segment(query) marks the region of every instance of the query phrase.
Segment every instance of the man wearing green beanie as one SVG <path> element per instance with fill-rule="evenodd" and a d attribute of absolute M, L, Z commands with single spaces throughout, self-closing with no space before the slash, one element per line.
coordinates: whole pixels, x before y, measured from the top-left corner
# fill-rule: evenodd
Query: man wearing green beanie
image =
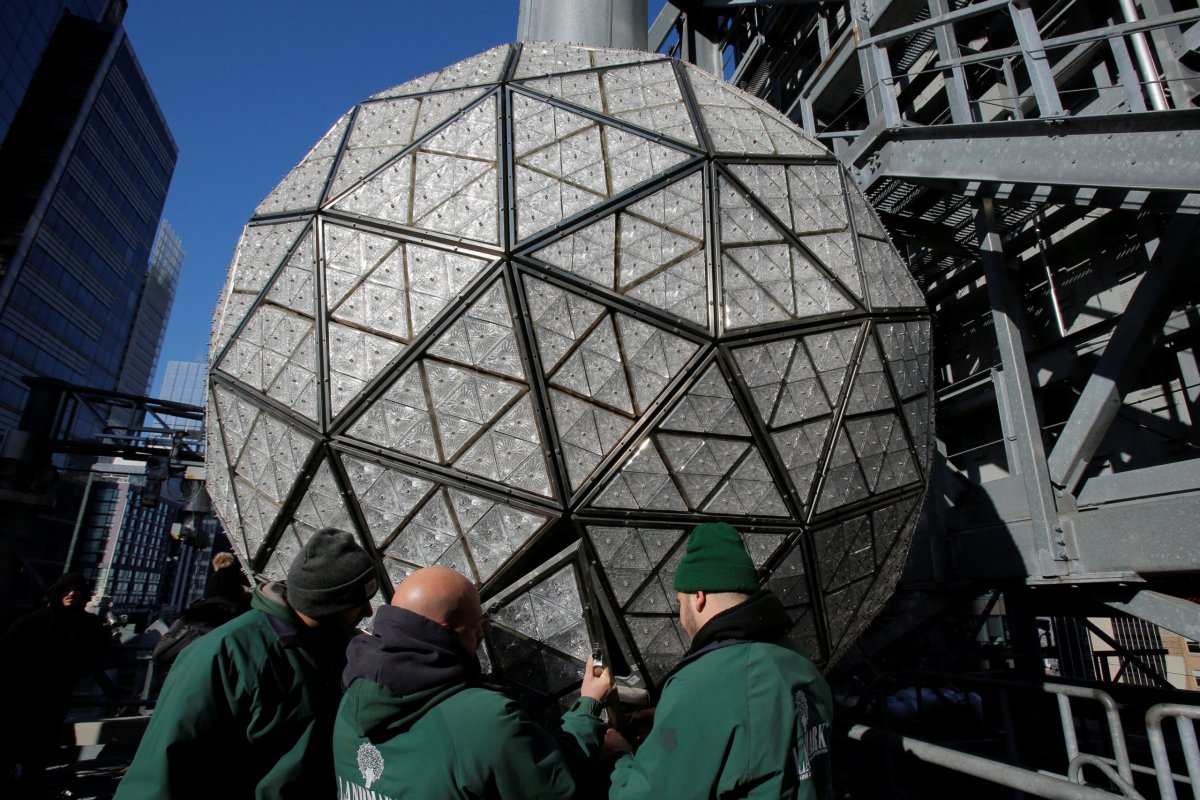
<path fill-rule="evenodd" d="M 724 522 L 700 524 L 693 530 L 675 576 L 681 626 L 693 640 L 689 651 L 664 681 L 652 729 L 635 754 L 627 742 L 610 731 L 608 745 L 625 751 L 613 768 L 610 798 L 789 798 L 812 800 L 831 796 L 828 747 L 832 702 L 828 686 L 811 661 L 786 637 L 792 623 L 778 599 L 767 589 L 759 589 L 757 573 L 737 530 Z"/>

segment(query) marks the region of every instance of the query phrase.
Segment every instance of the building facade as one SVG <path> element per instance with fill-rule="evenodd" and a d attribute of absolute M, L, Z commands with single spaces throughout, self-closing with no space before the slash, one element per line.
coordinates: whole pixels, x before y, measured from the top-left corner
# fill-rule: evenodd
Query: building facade
<path fill-rule="evenodd" d="M 169 534 L 180 512 L 179 504 L 163 496 L 149 503 L 142 501 L 145 484 L 145 463 L 119 461 L 115 463 L 97 464 L 91 472 L 68 559 L 70 569 L 81 573 L 94 587 L 94 603 L 110 606 L 113 613 L 154 617 L 169 591 L 177 547 Z"/>
<path fill-rule="evenodd" d="M 178 150 L 120 23 L 125 2 L 36 2 L 5 3 L 2 18 L 9 62 L 0 107 L 0 172 L 6 176 L 6 191 L 0 201 L 0 434 L 15 427 L 28 392 L 21 379 L 36 374 L 96 388 L 146 392 L 177 280 L 181 251 L 176 237 L 166 228 L 153 246 Z"/>
<path fill-rule="evenodd" d="M 185 254 L 180 239 L 165 219 L 159 226 L 142 286 L 136 314 L 123 355 L 123 360 L 117 388 L 123 392 L 142 395 L 147 394 L 161 351 L 167 323 Z"/>
<path fill-rule="evenodd" d="M 166 365 L 162 382 L 155 396 L 159 399 L 203 407 L 205 403 L 207 364 L 200 362 L 189 362 L 170 360 Z M 164 416 L 163 421 L 174 429 L 202 431 L 203 425 L 199 420 L 190 420 L 172 416 Z"/>

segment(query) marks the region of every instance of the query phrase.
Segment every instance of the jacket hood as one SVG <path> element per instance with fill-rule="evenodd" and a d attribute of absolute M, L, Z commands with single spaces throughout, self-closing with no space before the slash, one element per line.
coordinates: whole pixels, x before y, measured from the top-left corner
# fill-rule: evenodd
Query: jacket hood
<path fill-rule="evenodd" d="M 391 606 L 381 606 L 375 613 L 374 634 L 355 636 L 347 650 L 347 665 L 343 674 L 343 686 L 348 688 L 358 679 L 363 678 L 347 696 L 356 706 L 354 714 L 364 734 L 369 737 L 378 729 L 404 730 L 445 697 L 479 681 L 480 669 L 475 655 L 466 653 L 450 631 L 429 619 L 409 611 Z"/>
<path fill-rule="evenodd" d="M 80 588 L 84 594 L 90 595 L 90 584 L 80 573 L 65 573 L 53 582 L 49 588 L 48 597 L 50 607 L 56 611 L 65 609 L 60 602 L 70 588 Z M 74 609 L 82 611 L 83 607 L 82 603 Z"/>
<path fill-rule="evenodd" d="M 786 635 L 792 623 L 778 598 L 769 589 L 760 589 L 744 602 L 713 617 L 696 634 L 686 656 L 697 654 L 701 650 L 723 640 L 733 640 L 763 642 L 775 642 Z"/>
<path fill-rule="evenodd" d="M 253 593 L 250 606 L 273 616 L 289 620 L 297 620 L 287 601 L 286 583 L 280 582 L 269 582 L 258 587 Z"/>
<path fill-rule="evenodd" d="M 344 687 L 360 676 L 382 685 L 399 695 L 408 695 L 451 682 L 473 682 L 480 677 L 479 663 L 473 654 L 467 654 L 451 632 L 433 621 L 410 611 L 388 605 L 380 607 L 375 613 L 374 634 L 357 636 L 351 642 L 348 649 L 348 662 L 343 678 Z"/>

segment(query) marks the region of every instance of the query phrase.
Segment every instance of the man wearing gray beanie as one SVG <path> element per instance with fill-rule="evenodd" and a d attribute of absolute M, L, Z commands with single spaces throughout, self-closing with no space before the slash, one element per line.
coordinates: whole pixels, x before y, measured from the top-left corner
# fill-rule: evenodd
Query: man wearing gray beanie
<path fill-rule="evenodd" d="M 265 583 L 254 592 L 251 610 L 187 645 L 174 663 L 132 765 L 118 787 L 116 800 L 190 797 L 263 798 L 334 796 L 336 789 L 332 760 L 332 725 L 340 699 L 340 676 L 346 661 L 346 646 L 359 621 L 371 614 L 370 599 L 377 590 L 375 563 L 348 532 L 325 528 L 312 535 L 292 562 L 286 583 Z"/>

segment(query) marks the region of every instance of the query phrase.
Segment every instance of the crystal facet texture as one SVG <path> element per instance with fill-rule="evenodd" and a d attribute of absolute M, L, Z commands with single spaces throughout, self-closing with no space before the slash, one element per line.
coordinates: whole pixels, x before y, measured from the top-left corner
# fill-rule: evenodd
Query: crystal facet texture
<path fill-rule="evenodd" d="M 468 575 L 488 597 L 531 571 L 541 576 L 505 607 L 491 655 L 495 670 L 560 697 L 589 653 L 583 608 L 610 608 L 627 658 L 650 684 L 660 680 L 688 646 L 675 609 L 673 574 L 695 523 L 723 518 L 739 527 L 764 584 L 776 590 L 794 620 L 793 635 L 823 664 L 843 653 L 894 589 L 930 470 L 932 379 L 929 312 L 884 226 L 834 156 L 765 104 L 692 67 L 652 53 L 528 43 L 501 47 L 379 93 L 345 113 L 257 208 L 241 237 L 213 320 L 208 418 L 209 487 L 216 510 L 245 564 L 270 578 L 282 577 L 299 548 L 321 526 L 354 530 L 377 560 L 384 597 L 413 569 L 439 563 Z M 539 559 L 578 540 L 590 555 L 568 571 L 539 572 Z"/>

